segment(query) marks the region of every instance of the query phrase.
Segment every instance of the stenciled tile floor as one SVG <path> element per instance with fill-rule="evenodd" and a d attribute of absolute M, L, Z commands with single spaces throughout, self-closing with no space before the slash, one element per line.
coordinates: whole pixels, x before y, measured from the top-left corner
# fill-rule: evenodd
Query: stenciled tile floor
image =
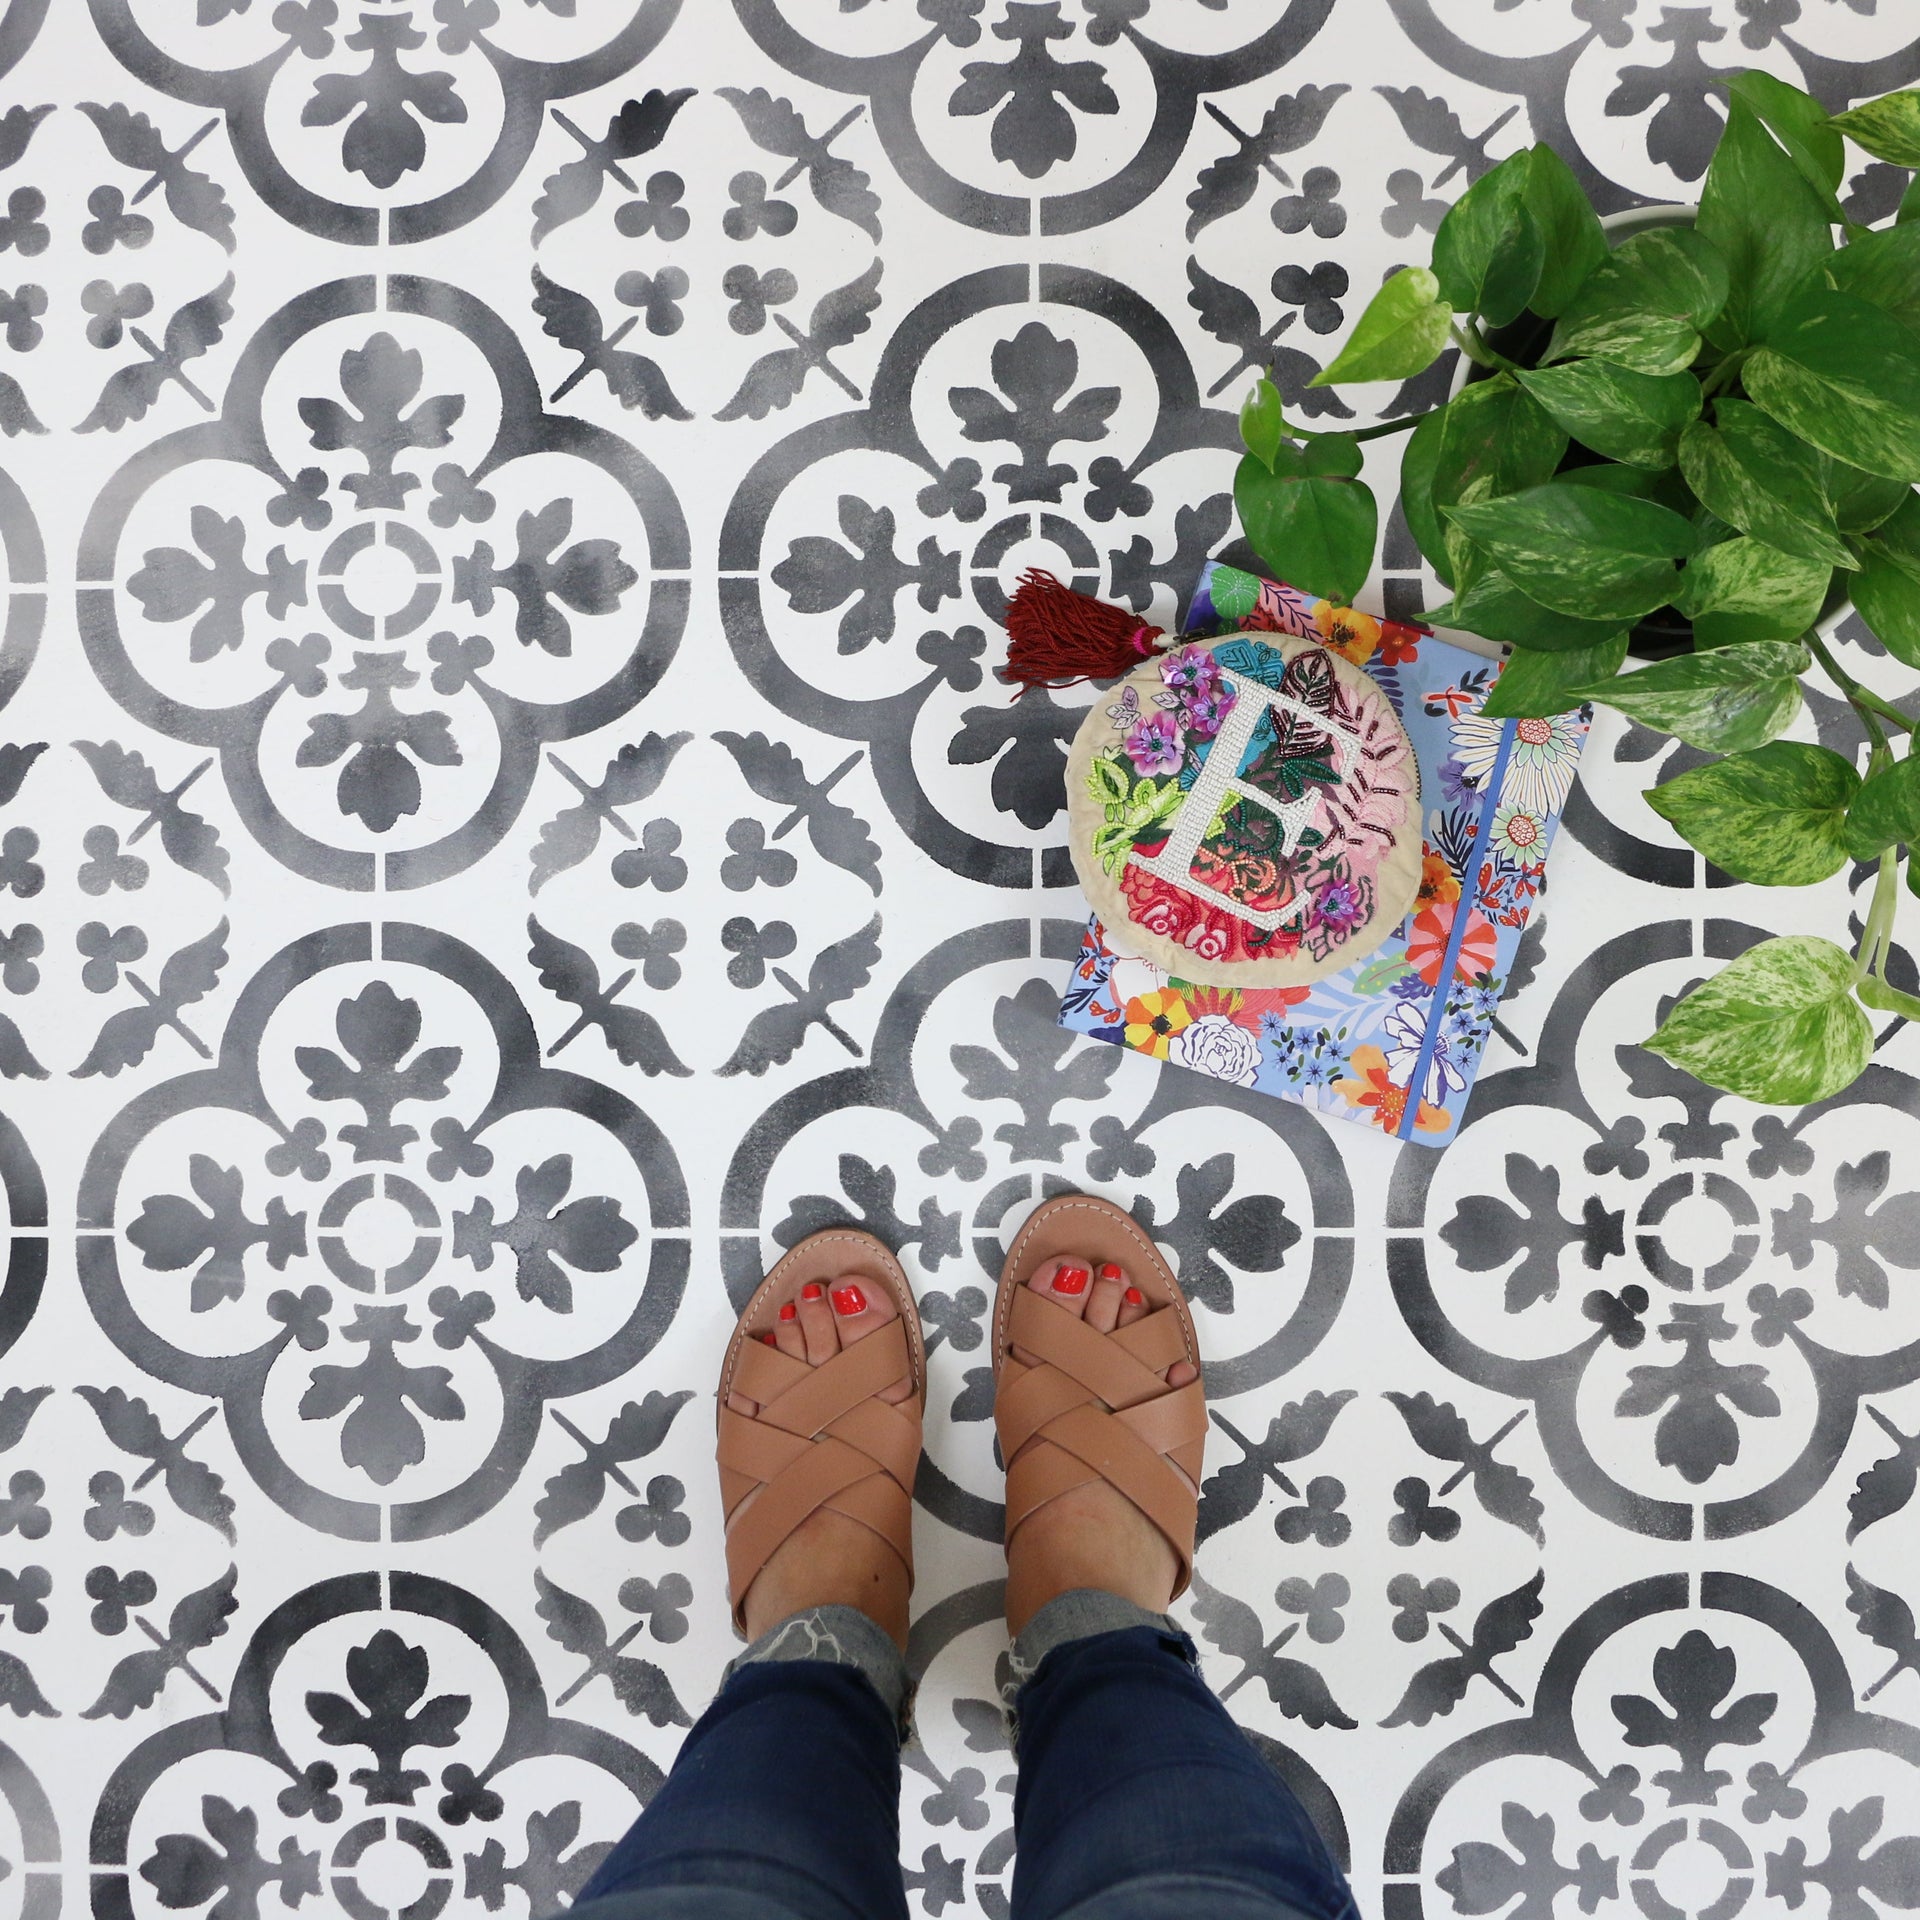
<path fill-rule="evenodd" d="M 1347 407 L 1304 386 L 1383 271 L 1423 254 L 1448 201 L 1523 139 L 1554 141 L 1609 208 L 1694 192 L 1716 129 L 1715 76 L 1752 61 L 1843 101 L 1920 78 L 1908 0 L 8 0 L 0 9 L 0 1076 L 0 1171 L 9 1213 L 0 1345 L 0 1916 L 549 1913 L 656 1784 L 727 1653 L 709 1387 L 731 1313 L 783 1240 L 850 1213 L 900 1247 L 922 1296 L 933 1375 L 914 1659 L 927 1678 L 903 1817 L 917 1910 L 1005 1915 L 1012 1769 L 993 1711 L 1000 1564 L 983 1313 L 1004 1238 L 1038 1195 L 1080 1185 L 1132 1203 L 1176 1257 L 1208 1350 L 1215 1420 L 1193 1620 L 1215 1681 L 1348 1859 L 1368 1915 L 1870 1916 L 1920 1902 L 1920 1045 L 1903 1029 L 1849 1094 L 1801 1116 L 1714 1096 L 1635 1048 L 1665 1000 L 1764 930 L 1843 927 L 1856 877 L 1776 897 L 1708 873 L 1639 798 L 1683 754 L 1603 717 L 1467 1130 L 1442 1158 L 1076 1041 L 1050 1024 L 1081 916 L 1062 845 L 1061 765 L 1078 704 L 996 684 L 1004 589 L 1029 561 L 1167 618 L 1229 526 L 1235 405 L 1259 363 L 1322 425 Z M 1425 590 L 1396 524 L 1371 602 L 1409 612 Z M 1850 180 L 1849 207 L 1884 218 L 1905 176 L 1875 165 Z M 1859 670 L 1894 696 L 1913 688 L 1855 639 Z M 1848 745 L 1842 714 L 1817 698 L 1802 726 Z"/>

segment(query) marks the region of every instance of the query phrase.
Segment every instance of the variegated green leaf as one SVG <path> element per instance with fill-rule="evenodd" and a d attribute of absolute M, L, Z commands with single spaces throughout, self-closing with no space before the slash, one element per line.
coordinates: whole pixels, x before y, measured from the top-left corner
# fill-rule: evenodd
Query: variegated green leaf
<path fill-rule="evenodd" d="M 1336 359 L 1311 382 L 1316 386 L 1342 382 L 1408 378 L 1429 366 L 1447 343 L 1452 314 L 1433 273 L 1423 267 L 1407 267 L 1392 275 L 1372 298 Z"/>
<path fill-rule="evenodd" d="M 1823 484 L 1825 466 L 1817 454 L 1758 408 L 1738 400 L 1722 399 L 1715 404 L 1715 425 L 1701 419 L 1688 426 L 1678 441 L 1681 472 L 1701 502 L 1723 521 L 1783 551 L 1832 566 L 1852 567 L 1854 555 L 1841 539 Z"/>
<path fill-rule="evenodd" d="M 1690 366 L 1701 345 L 1701 329 L 1722 309 L 1728 295 L 1728 265 L 1716 246 L 1695 231 L 1676 227 L 1633 235 L 1590 273 L 1558 321 L 1544 358 L 1547 363 L 1578 356 L 1601 357 L 1652 375 L 1679 372 Z"/>
<path fill-rule="evenodd" d="M 1776 740 L 1757 749 L 1690 770 L 1654 788 L 1647 803 L 1678 830 L 1687 843 L 1738 880 L 1766 886 L 1807 885 L 1830 877 L 1848 862 L 1846 812 L 1862 785 L 1853 765 L 1829 748 Z"/>
<path fill-rule="evenodd" d="M 1506 663 L 1481 713 L 1488 718 L 1546 717 L 1568 711 L 1590 696 L 1590 686 L 1607 681 L 1618 673 L 1625 660 L 1628 637 L 1624 630 L 1608 640 L 1564 651 L 1517 650 Z"/>
<path fill-rule="evenodd" d="M 1666 603 L 1678 584 L 1674 563 L 1694 552 L 1697 538 L 1687 520 L 1656 503 L 1588 488 L 1547 485 L 1495 500 L 1448 509 L 1445 519 L 1475 542 L 1521 591 L 1543 605 L 1574 618 L 1618 624 L 1639 617 Z"/>
<path fill-rule="evenodd" d="M 1579 691 L 1580 697 L 1601 700 L 1632 717 L 1709 752 L 1734 753 L 1761 746 L 1784 731 L 1801 710 L 1799 676 L 1811 662 L 1806 648 L 1798 644 L 1760 641 L 1662 661 Z"/>
<path fill-rule="evenodd" d="M 1920 335 L 1864 300 L 1834 290 L 1803 292 L 1789 304 L 1767 340 L 1744 364 L 1742 378 L 1752 400 L 1792 433 L 1839 460 L 1894 479 L 1920 481 Z"/>
<path fill-rule="evenodd" d="M 1704 549 L 1684 570 L 1675 604 L 1693 622 L 1696 648 L 1712 648 L 1751 641 L 1795 640 L 1813 625 L 1822 609 L 1834 571 L 1825 562 L 1805 560 L 1750 538 L 1738 538 Z"/>
<path fill-rule="evenodd" d="M 1853 998 L 1853 964 L 1845 952 L 1831 942 L 1812 936 L 1788 936 L 1761 942 L 1688 994 L 1644 1046 L 1714 1087 L 1759 1102 L 1798 1106 L 1826 1098 L 1851 1083 L 1866 1066 L 1874 1043 L 1871 1027 Z"/>
<path fill-rule="evenodd" d="M 1573 439 L 1607 457 L 1652 471 L 1674 466 L 1681 432 L 1701 411 L 1700 382 L 1689 373 L 1648 375 L 1602 360 L 1585 360 L 1571 365 L 1518 372 L 1517 381 Z"/>

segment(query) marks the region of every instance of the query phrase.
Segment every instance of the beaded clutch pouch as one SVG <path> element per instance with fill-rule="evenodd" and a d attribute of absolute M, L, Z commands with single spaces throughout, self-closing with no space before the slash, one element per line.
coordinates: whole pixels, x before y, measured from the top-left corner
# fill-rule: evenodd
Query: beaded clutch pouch
<path fill-rule="evenodd" d="M 1456 1131 L 1524 929 L 1588 729 L 1585 712 L 1503 722 L 1481 715 L 1501 664 L 1415 628 L 1330 605 L 1255 576 L 1210 562 L 1189 615 L 1189 630 L 1213 636 L 1155 657 L 1094 706 L 1075 744 L 1068 771 L 1075 858 L 1095 909 L 1059 1018 L 1065 1027 L 1160 1059 L 1439 1147 Z"/>

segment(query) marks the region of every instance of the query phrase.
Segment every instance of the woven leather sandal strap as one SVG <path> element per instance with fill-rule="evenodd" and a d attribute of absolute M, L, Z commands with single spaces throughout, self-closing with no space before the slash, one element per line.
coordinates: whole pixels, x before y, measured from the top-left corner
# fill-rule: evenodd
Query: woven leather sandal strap
<path fill-rule="evenodd" d="M 912 1577 L 912 1491 L 919 1463 L 925 1387 L 924 1350 L 913 1293 L 892 1254 L 869 1233 L 841 1227 L 810 1235 L 779 1260 L 743 1311 L 722 1366 L 718 1416 L 718 1467 L 725 1513 L 729 1591 L 739 1629 L 747 1590 L 772 1556 L 814 1513 L 831 1510 L 865 1527 L 889 1547 Z M 769 1343 L 780 1307 L 812 1282 L 835 1283 L 848 1276 L 892 1299 L 898 1317 L 840 1349 L 816 1366 Z M 903 1381 L 912 1390 L 897 1403 L 880 1396 Z M 751 1415 L 737 1411 L 728 1401 L 733 1395 L 756 1405 Z"/>
<path fill-rule="evenodd" d="M 1190 1484 L 1167 1457 L 1139 1437 L 1124 1417 L 1087 1403 L 1057 1417 L 1008 1467 L 1008 1538 L 1047 1501 L 1075 1486 L 1097 1479 L 1110 1485 L 1149 1520 L 1175 1550 L 1183 1580 L 1190 1572 L 1196 1521 L 1196 1497 Z"/>
<path fill-rule="evenodd" d="M 759 1572 L 798 1527 L 824 1507 L 839 1511 L 867 1526 L 910 1568 L 911 1564 L 911 1500 L 909 1492 L 862 1451 L 829 1436 L 803 1445 L 789 1465 L 737 1508 L 727 1527 L 726 1541 L 729 1587 L 738 1607 Z"/>

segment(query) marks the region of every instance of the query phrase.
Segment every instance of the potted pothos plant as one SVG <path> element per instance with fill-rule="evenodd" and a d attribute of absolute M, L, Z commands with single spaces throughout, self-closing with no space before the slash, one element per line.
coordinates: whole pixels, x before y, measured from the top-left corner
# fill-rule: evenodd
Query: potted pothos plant
<path fill-rule="evenodd" d="M 1568 166 L 1545 145 L 1517 151 L 1464 192 L 1437 229 L 1430 265 L 1404 267 L 1386 280 L 1317 384 L 1411 378 L 1456 346 L 1474 375 L 1434 410 L 1351 432 L 1311 433 L 1286 420 L 1279 392 L 1264 378 L 1243 406 L 1235 500 L 1248 540 L 1278 576 L 1344 606 L 1364 582 L 1376 542 L 1378 507 L 1361 474 L 1361 441 L 1410 430 L 1400 473 L 1405 522 L 1452 597 L 1425 617 L 1512 648 L 1486 713 L 1537 718 L 1596 700 L 1721 758 L 1657 785 L 1648 800 L 1691 845 L 1740 881 L 1777 886 L 1818 883 L 1854 860 L 1875 863 L 1871 900 L 1855 946 L 1799 934 L 1762 941 L 1685 996 L 1645 1044 L 1713 1086 L 1760 1101 L 1799 1105 L 1835 1094 L 1863 1071 L 1876 1044 L 1869 1012 L 1920 1019 L 1920 1000 L 1887 979 L 1902 860 L 1908 889 L 1920 895 L 1920 768 L 1915 723 L 1836 660 L 1820 627 L 1849 600 L 1898 661 L 1920 664 L 1920 185 L 1883 231 L 1857 225 L 1838 202 L 1846 139 L 1893 165 L 1920 169 L 1920 91 L 1897 92 L 1836 115 L 1772 75 L 1747 71 L 1729 79 L 1728 117 L 1694 212 L 1612 241 Z M 1849 701 L 1868 738 L 1865 768 L 1827 747 L 1783 739 L 1817 673 Z M 1672 657 L 1628 667 L 1629 640 L 1652 619 L 1680 637 Z"/>

